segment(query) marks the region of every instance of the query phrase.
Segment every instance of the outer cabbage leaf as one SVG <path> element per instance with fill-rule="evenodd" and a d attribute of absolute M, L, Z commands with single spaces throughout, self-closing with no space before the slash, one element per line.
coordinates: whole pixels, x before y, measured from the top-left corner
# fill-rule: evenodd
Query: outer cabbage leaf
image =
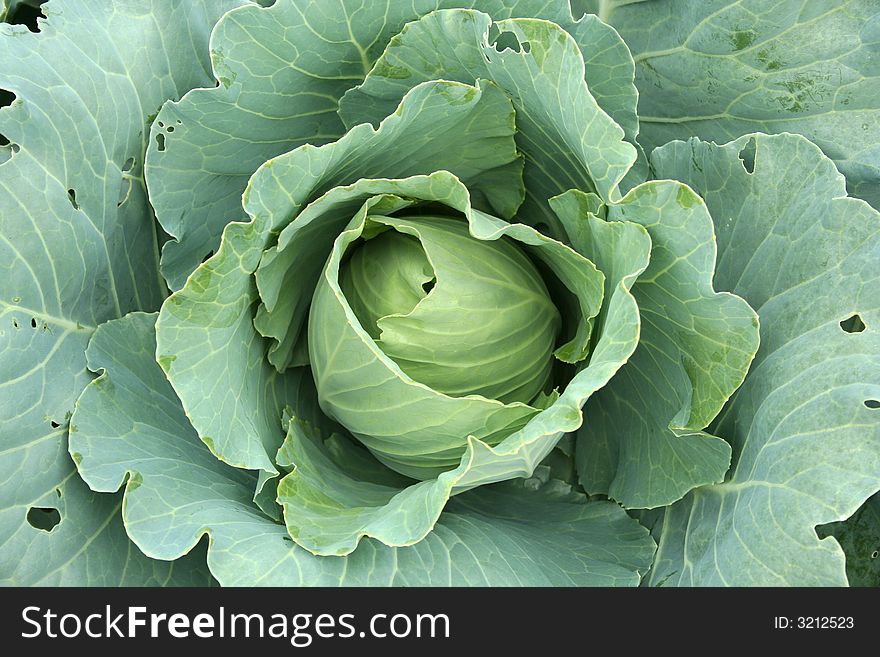
<path fill-rule="evenodd" d="M 608 220 L 625 220 L 643 225 L 652 238 L 651 263 L 632 288 L 641 314 L 642 328 L 638 348 L 620 372 L 590 401 L 584 411 L 589 420 L 578 433 L 577 462 L 581 483 L 588 492 L 606 494 L 630 508 L 652 508 L 670 504 L 698 485 L 721 482 L 730 462 L 730 446 L 722 439 L 702 431 L 712 421 L 743 380 L 758 347 L 758 318 L 748 304 L 734 294 L 713 291 L 712 280 L 716 262 L 715 235 L 711 216 L 700 198 L 686 184 L 670 181 L 651 181 L 632 189 L 622 201 L 607 209 Z"/>
<path fill-rule="evenodd" d="M 431 78 L 452 79 L 468 83 L 480 78 L 491 79 L 510 96 L 517 114 L 517 145 L 527 158 L 525 171 L 526 201 L 519 214 L 520 221 L 534 225 L 540 223 L 555 228 L 559 225 L 546 200 L 571 188 L 595 192 L 604 200 L 617 200 L 620 196 L 618 186 L 636 159 L 636 149 L 624 139 L 625 133 L 597 103 L 585 82 L 585 66 L 577 41 L 564 30 L 551 22 L 531 19 L 516 19 L 494 22 L 485 14 L 468 10 L 437 11 L 409 25 L 389 46 L 361 85 L 349 91 L 340 103 L 340 114 L 349 126 L 366 120 L 375 124 L 392 110 L 402 97 L 412 86 Z M 494 32 L 514 36 L 518 50 L 491 43 L 490 27 Z"/>
<path fill-rule="evenodd" d="M 95 490 L 116 490 L 126 482 L 124 516 L 130 537 L 146 553 L 159 559 L 175 559 L 188 552 L 206 533 L 209 537 L 208 565 L 223 585 L 309 586 L 314 585 L 480 585 L 484 586 L 589 585 L 635 585 L 650 562 L 654 546 L 646 531 L 611 502 L 591 502 L 557 482 L 513 482 L 466 493 L 450 503 L 433 533 L 413 547 L 391 548 L 369 539 L 348 557 L 316 557 L 292 542 L 283 525 L 275 524 L 250 502 L 256 476 L 221 463 L 200 441 L 154 358 L 154 315 L 135 314 L 100 326 L 89 347 L 89 368 L 103 372 L 80 397 L 74 419 L 79 428 L 72 441 L 84 477 Z M 376 463 L 364 466 L 363 450 L 346 441 L 333 440 L 325 450 L 351 473 L 376 467 Z M 310 384 L 310 374 L 298 369 L 302 385 Z M 153 407 L 143 404 L 144 394 L 149 394 Z"/>
<path fill-rule="evenodd" d="M 37 35 L 18 25 L 0 24 L 0 88 L 14 92 L 16 101 L 0 110 L 0 131 L 12 144 L 0 148 L 0 391 L 3 401 L 0 419 L 0 579 L 10 583 L 152 583 L 175 578 L 185 570 L 156 565 L 130 550 L 115 514 L 119 500 L 94 497 L 76 480 L 74 465 L 66 455 L 67 420 L 76 398 L 91 377 L 86 370 L 84 351 L 90 335 L 99 323 L 134 309 L 156 309 L 166 294 L 156 263 L 157 237 L 141 174 L 147 120 L 166 99 L 178 97 L 193 86 L 206 83 L 205 36 L 220 14 L 241 2 L 144 3 L 139 9 L 126 2 L 98 3 L 73 0 L 62 5 L 50 2 L 42 6 L 47 17 Z M 59 510 L 61 523 L 49 533 L 27 522 L 29 507 Z"/>
<path fill-rule="evenodd" d="M 649 581 L 655 585 L 846 585 L 844 553 L 833 538 L 818 539 L 815 526 L 848 518 L 880 485 L 880 338 L 876 329 L 880 320 L 880 215 L 865 202 L 846 197 L 844 178 L 814 144 L 797 135 L 748 135 L 721 147 L 697 140 L 675 142 L 654 151 L 650 160 L 658 174 L 685 181 L 702 195 L 715 220 L 718 243 L 717 285 L 740 294 L 756 308 L 761 319 L 761 347 L 746 380 L 710 429 L 733 446 L 733 466 L 724 483 L 699 488 L 665 511 L 658 556 Z M 860 316 L 865 330 L 848 332 L 853 314 Z"/>
<path fill-rule="evenodd" d="M 686 139 L 693 135 L 720 143 L 756 131 L 771 133 L 791 132 L 803 134 L 819 146 L 846 176 L 849 191 L 880 209 L 880 57 L 880 9 L 874 0 L 782 0 L 770 3 L 759 0 L 657 0 L 637 3 L 605 0 L 583 3 L 617 28 L 633 52 L 640 95 L 639 111 L 642 124 L 641 140 L 647 150 L 673 139 Z"/>
<path fill-rule="evenodd" d="M 148 558 L 133 546 L 125 531 L 120 512 L 123 502 L 120 496 L 94 492 L 72 471 L 66 480 L 59 482 L 58 487 L 33 503 L 29 524 L 7 538 L 0 556 L 0 586 L 81 586 L 104 587 L 135 586 L 209 586 L 213 581 L 205 563 L 205 551 L 200 548 L 170 564 Z M 62 519 L 56 527 L 51 524 L 58 518 Z"/>
<path fill-rule="evenodd" d="M 264 161 L 305 144 L 319 145 L 339 139 L 346 131 L 336 113 L 338 101 L 347 89 L 361 81 L 388 41 L 409 21 L 438 7 L 436 0 L 419 7 L 390 0 L 366 3 L 361 0 L 278 0 L 270 8 L 244 7 L 224 17 L 211 37 L 211 57 L 218 88 L 194 90 L 178 103 L 169 103 L 159 114 L 148 159 L 151 199 L 160 223 L 173 238 L 163 249 L 163 272 L 173 290 L 178 288 L 208 253 L 217 250 L 223 228 L 231 220 L 244 219 L 240 201 L 250 176 Z M 519 5 L 526 11 L 548 4 L 518 0 L 489 0 L 503 16 Z M 555 16 L 569 13 L 566 2 L 556 2 Z"/>
<path fill-rule="evenodd" d="M 223 227 L 230 221 L 246 218 L 240 202 L 250 176 L 264 161 L 307 143 L 318 145 L 334 141 L 346 130 L 336 111 L 344 92 L 362 81 L 390 41 L 408 23 L 436 9 L 479 6 L 480 10 L 499 20 L 519 16 L 550 20 L 568 29 L 582 49 L 592 95 L 634 142 L 638 129 L 633 61 L 617 32 L 590 16 L 574 23 L 566 0 L 421 0 L 415 3 L 386 0 L 278 0 L 269 8 L 246 7 L 230 13 L 218 24 L 211 41 L 213 70 L 219 86 L 195 90 L 163 108 L 153 129 L 147 168 L 151 199 L 163 228 L 174 238 L 163 248 L 162 271 L 172 289 L 179 289 L 199 263 L 218 248 Z"/>

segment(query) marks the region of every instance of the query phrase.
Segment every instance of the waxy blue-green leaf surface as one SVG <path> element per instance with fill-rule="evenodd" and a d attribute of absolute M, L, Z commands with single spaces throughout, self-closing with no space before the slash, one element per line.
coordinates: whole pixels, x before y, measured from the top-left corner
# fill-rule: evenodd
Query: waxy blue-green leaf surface
<path fill-rule="evenodd" d="M 702 195 L 715 221 L 719 252 L 715 284 L 745 297 L 761 318 L 761 347 L 744 383 L 710 429 L 733 445 L 733 467 L 723 483 L 698 488 L 666 511 L 657 559 L 649 583 L 656 585 L 846 585 L 844 553 L 833 538 L 818 539 L 815 526 L 846 519 L 880 487 L 880 414 L 876 407 L 880 392 L 880 284 L 880 214 L 863 201 L 846 197 L 844 178 L 814 144 L 797 135 L 753 135 L 719 146 L 698 141 L 674 142 L 652 153 L 651 162 L 658 174 L 683 180 Z M 866 329 L 848 333 L 842 325 L 857 313 Z"/>
<path fill-rule="evenodd" d="M 674 139 L 686 139 L 691 136 L 722 143 L 750 132 L 801 133 L 820 146 L 846 176 L 849 192 L 868 201 L 880 209 L 880 56 L 880 7 L 875 0 L 651 0 L 644 2 L 594 0 L 578 3 L 580 8 L 595 12 L 618 30 L 632 51 L 636 65 L 642 143 L 648 150 Z"/>
<path fill-rule="evenodd" d="M 880 7 L 875 0 L 376 0 L 49 0 L 0 0 L 0 21 L 32 20 L 38 5 L 48 18 L 28 26 L 0 23 L 0 585 L 19 585 L 278 585 L 843 585 L 875 582 L 880 474 L 880 213 L 880 72 Z M 492 261 L 503 250 L 513 269 Z"/>
<path fill-rule="evenodd" d="M 721 481 L 730 464 L 730 446 L 722 439 L 700 430 L 707 426 L 742 381 L 758 347 L 758 318 L 748 304 L 737 296 L 712 289 L 712 277 L 715 267 L 715 235 L 711 217 L 701 199 L 685 185 L 671 181 L 650 181 L 632 189 L 621 202 L 608 207 L 608 219 L 635 222 L 645 227 L 652 239 L 651 263 L 633 287 L 642 323 L 638 348 L 620 372 L 589 402 L 584 412 L 590 421 L 579 431 L 577 459 L 581 483 L 588 492 L 606 494 L 629 508 L 652 508 L 672 503 L 697 486 Z"/>
<path fill-rule="evenodd" d="M 408 22 L 443 6 L 462 6 L 461 0 L 429 0 L 416 3 L 388 0 L 278 0 L 269 8 L 245 7 L 230 13 L 219 23 L 211 39 L 211 62 L 219 86 L 195 90 L 180 101 L 164 106 L 154 127 L 148 161 L 151 199 L 163 228 L 174 238 L 163 248 L 163 273 L 173 290 L 182 287 L 187 277 L 210 252 L 218 250 L 222 229 L 228 222 L 247 218 L 240 201 L 250 176 L 266 160 L 306 144 L 320 145 L 339 139 L 346 131 L 336 112 L 340 97 L 350 88 L 361 82 L 392 37 Z M 518 15 L 570 21 L 569 3 L 559 0 L 487 0 L 481 3 L 483 10 L 500 19 Z"/>
<path fill-rule="evenodd" d="M 77 397 L 90 378 L 83 353 L 90 336 L 100 323 L 135 309 L 157 309 L 166 293 L 158 271 L 157 236 L 143 181 L 143 161 L 149 117 L 167 100 L 207 82 L 206 36 L 220 15 L 241 2 L 89 2 L 46 2 L 39 33 L 32 33 L 23 25 L 0 24 L 0 88 L 13 92 L 16 101 L 0 110 L 0 133 L 12 143 L 0 147 L 0 417 L 0 580 L 10 583 L 133 584 L 175 580 L 179 571 L 152 563 L 130 547 L 115 516 L 120 500 L 91 495 L 79 482 L 66 448 L 68 418 Z M 59 509 L 62 521 L 50 534 L 31 526 L 26 519 L 30 507 Z"/>
<path fill-rule="evenodd" d="M 193 91 L 180 101 L 167 104 L 160 112 L 150 146 L 147 169 L 151 198 L 162 227 L 174 237 L 163 248 L 162 271 L 172 289 L 178 289 L 203 259 L 218 248 L 223 227 L 229 222 L 246 218 L 240 200 L 251 175 L 264 161 L 307 143 L 318 145 L 337 140 L 347 131 L 337 113 L 339 101 L 347 90 L 362 82 L 393 37 L 408 23 L 441 8 L 475 8 L 497 20 L 520 17 L 552 21 L 567 29 L 582 48 L 587 78 L 593 96 L 633 142 L 638 131 L 633 61 L 617 32 L 590 16 L 573 22 L 568 2 L 561 0 L 424 0 L 415 3 L 389 0 L 279 0 L 267 9 L 247 7 L 230 13 L 218 26 L 210 42 L 213 68 L 219 86 Z"/>
<path fill-rule="evenodd" d="M 593 191 L 606 201 L 620 198 L 619 184 L 636 159 L 636 149 L 626 141 L 624 131 L 605 113 L 590 93 L 581 51 L 576 40 L 559 26 L 551 22 L 531 19 L 516 19 L 494 22 L 484 13 L 462 10 L 447 10 L 434 13 L 408 25 L 383 54 L 362 85 L 350 90 L 340 103 L 340 114 L 348 126 L 364 121 L 379 122 L 413 85 L 435 77 L 466 82 L 481 78 L 491 79 L 510 96 L 517 114 L 517 144 L 526 156 L 525 178 L 527 197 L 519 216 L 522 223 L 555 225 L 557 221 L 546 200 L 571 188 Z M 516 50 L 490 41 L 491 30 L 514 37 Z"/>

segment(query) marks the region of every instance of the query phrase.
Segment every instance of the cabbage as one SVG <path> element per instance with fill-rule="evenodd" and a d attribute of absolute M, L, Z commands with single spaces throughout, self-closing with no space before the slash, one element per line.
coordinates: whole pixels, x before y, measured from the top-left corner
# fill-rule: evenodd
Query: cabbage
<path fill-rule="evenodd" d="M 505 0 L 432 2 L 279 0 L 266 7 L 245 0 L 121 1 L 50 0 L 38 25 L 13 24 L 27 3 L 5 2 L 0 27 L 0 263 L 0 390 L 0 581 L 9 584 L 148 585 L 528 585 L 839 585 L 872 582 L 871 554 L 880 540 L 872 515 L 880 482 L 880 239 L 877 9 L 859 0 L 834 0 L 813 14 L 793 0 L 754 12 L 750 2 Z"/>

